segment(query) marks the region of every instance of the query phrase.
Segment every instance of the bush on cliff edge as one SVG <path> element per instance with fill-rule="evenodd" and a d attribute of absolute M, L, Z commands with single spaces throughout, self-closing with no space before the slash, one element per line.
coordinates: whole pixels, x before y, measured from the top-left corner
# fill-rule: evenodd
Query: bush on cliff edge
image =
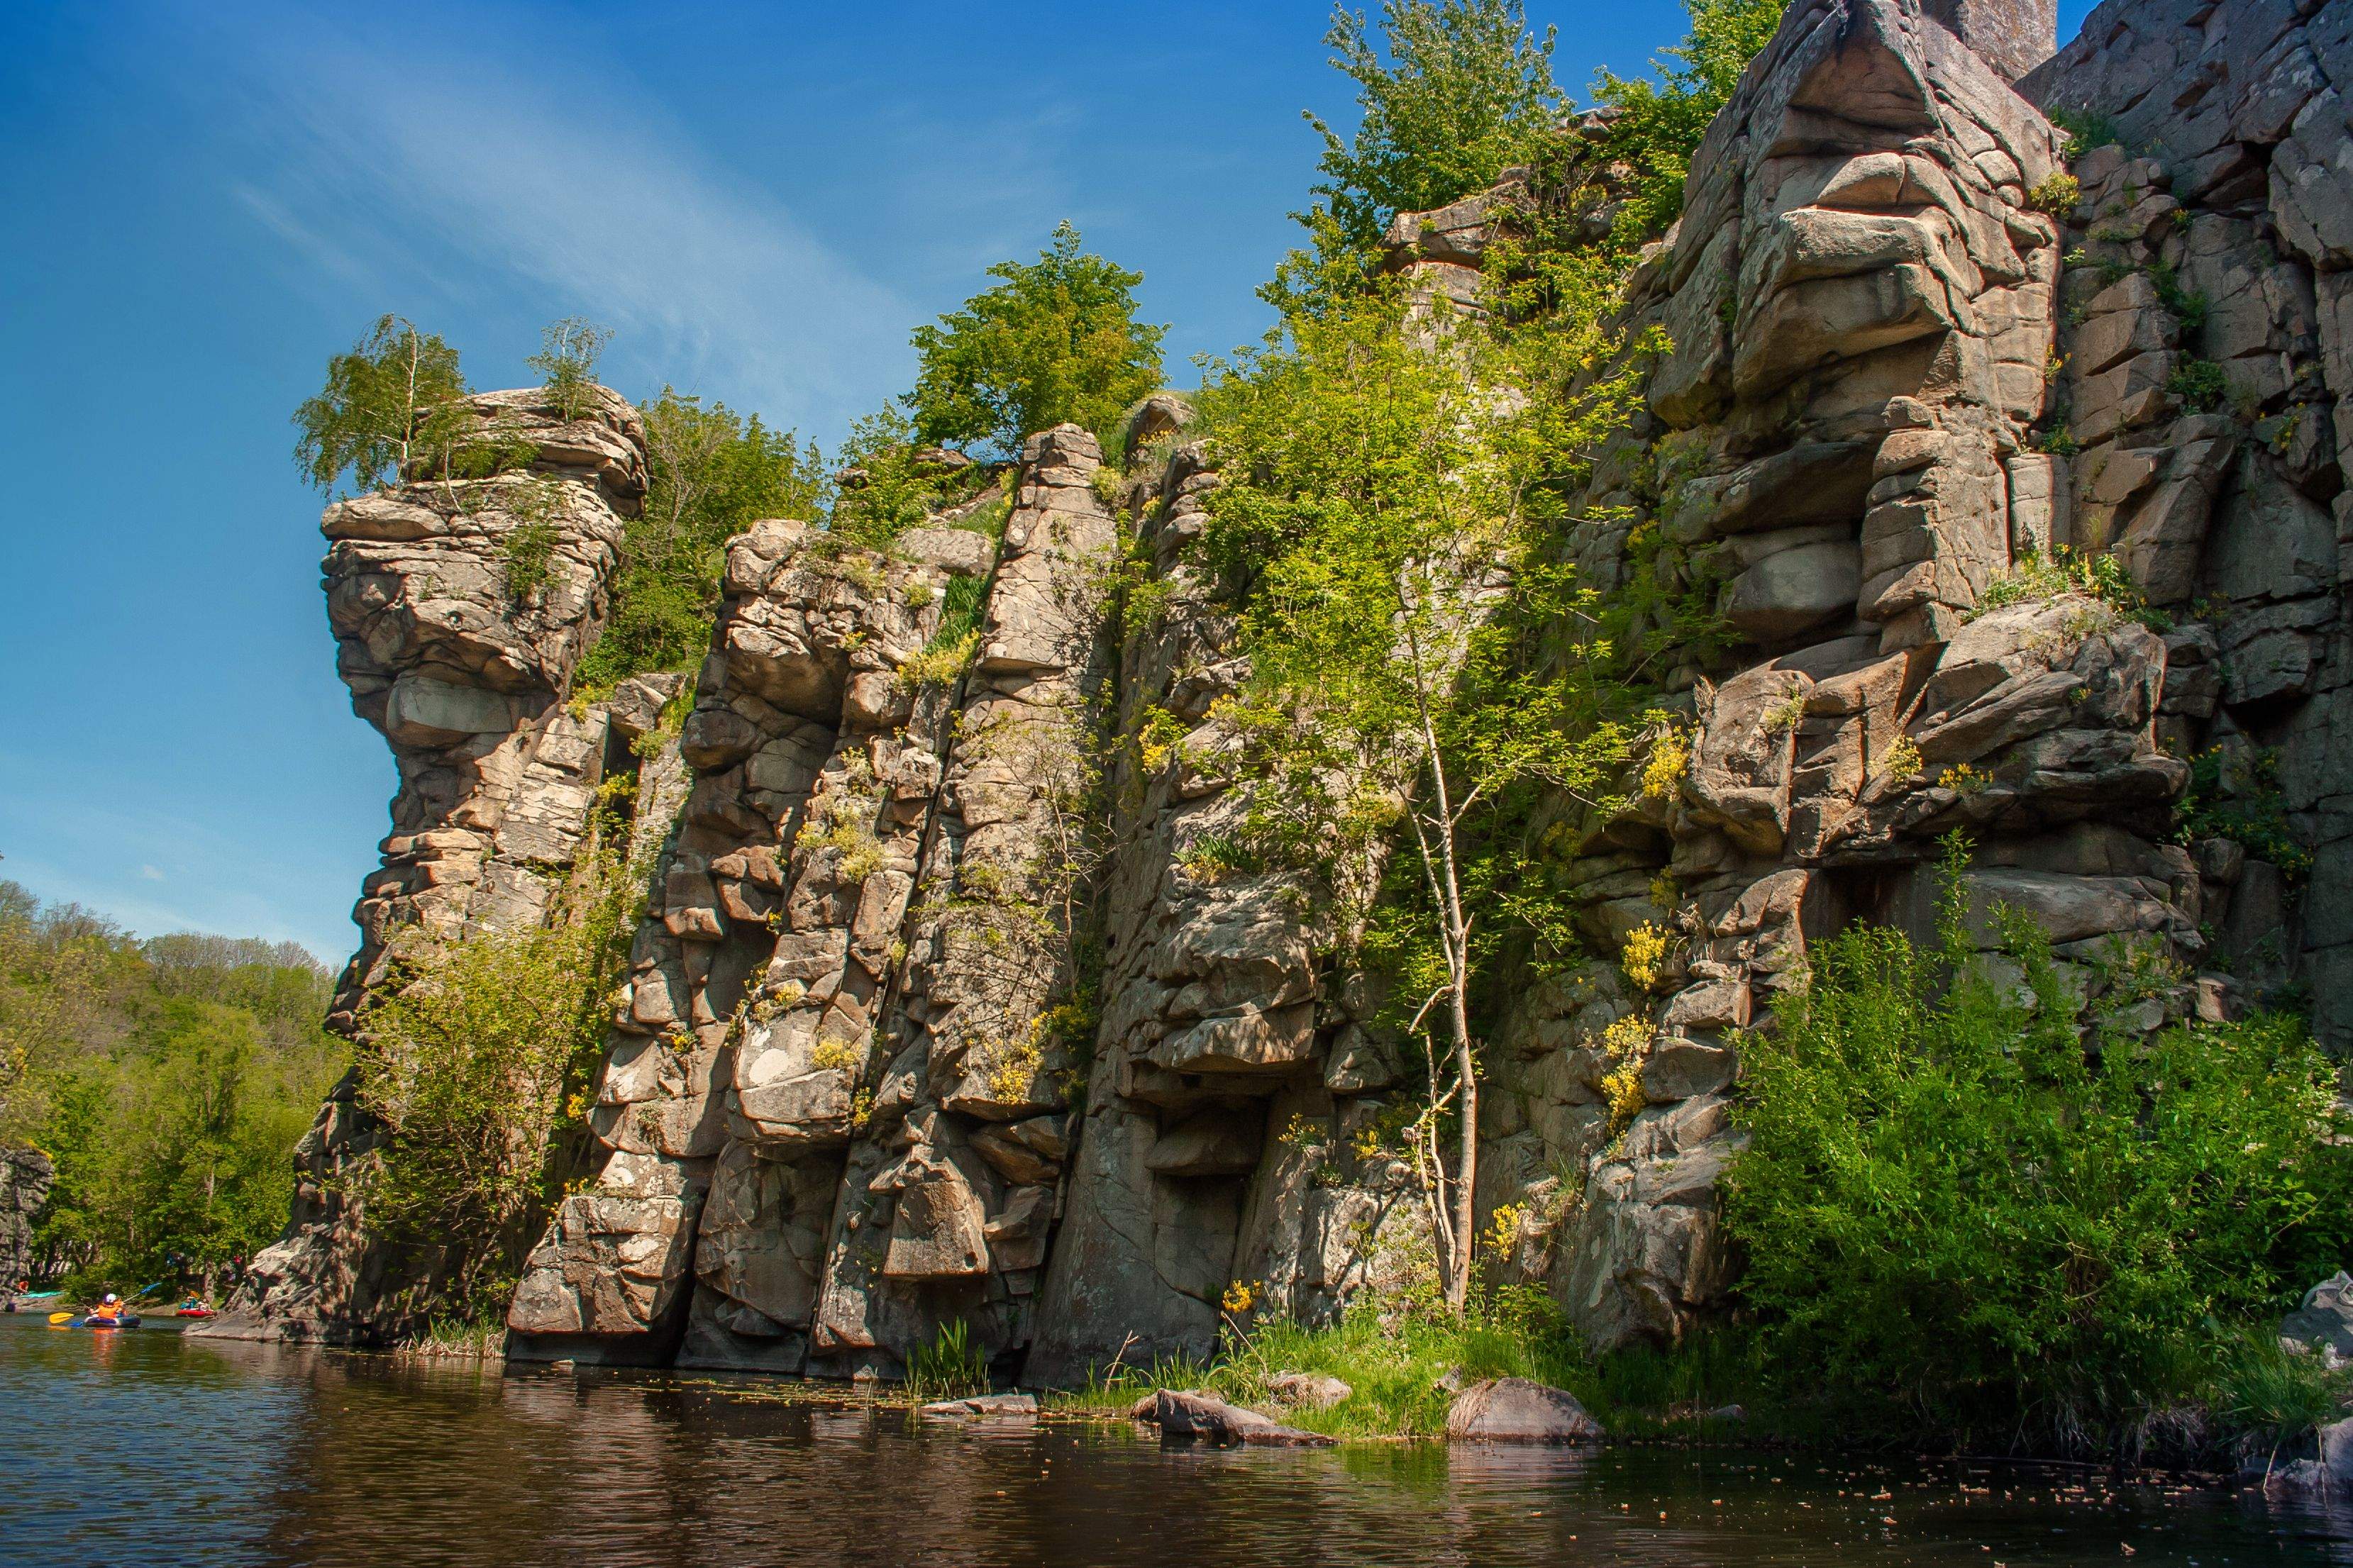
<path fill-rule="evenodd" d="M 1742 1042 L 1748 1092 L 1740 1115 L 1754 1142 L 1730 1174 L 1726 1223 L 1746 1254 L 1740 1297 L 1757 1321 L 1762 1360 L 1791 1389 L 1831 1389 L 1833 1399 L 1893 1400 L 1892 1421 L 1975 1440 L 2085 1449 L 2132 1445 L 2151 1416 L 2200 1394 L 2233 1325 L 2268 1321 L 2345 1260 L 2353 1235 L 2353 1152 L 2344 1146 L 2331 1066 L 2290 1017 L 2172 1028 L 2150 1037 L 2094 1030 L 2087 1046 L 2046 936 L 2020 920 L 2008 922 L 2006 956 L 2024 978 L 2015 982 L 1970 950 L 1957 891 L 1947 889 L 1939 944 L 1926 951 L 1889 928 L 1855 927 L 1816 950 L 1810 988 L 1778 1009 L 1777 1028 Z"/>

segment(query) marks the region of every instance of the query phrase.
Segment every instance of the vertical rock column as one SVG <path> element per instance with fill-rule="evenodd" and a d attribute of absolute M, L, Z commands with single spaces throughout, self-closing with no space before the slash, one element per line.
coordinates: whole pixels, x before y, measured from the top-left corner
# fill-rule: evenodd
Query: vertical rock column
<path fill-rule="evenodd" d="M 1103 616 L 1117 540 L 1112 511 L 1092 488 L 1101 456 L 1092 435 L 1065 425 L 1029 438 L 971 666 L 947 732 L 939 792 L 925 828 L 914 898 L 895 934 L 897 972 L 853 1097 L 852 1142 L 834 1211 L 811 1333 L 812 1364 L 842 1373 L 871 1363 L 893 1368 L 951 1322 L 964 1322 L 974 1348 L 994 1359 L 1025 1347 L 1072 1132 L 1068 1110 L 1092 1043 L 1085 965 L 1096 932 L 1094 861 L 1106 829 L 1094 776 L 1110 676 Z"/>
<path fill-rule="evenodd" d="M 1053 1247 L 1027 1374 L 1035 1381 L 1071 1381 L 1116 1358 L 1143 1365 L 1164 1354 L 1206 1355 L 1215 1346 L 1221 1293 L 1235 1276 L 1254 1174 L 1266 1163 L 1305 1169 L 1306 1159 L 1267 1136 L 1273 1107 L 1329 1110 L 1321 1075 L 1328 1044 L 1319 1026 L 1313 935 L 1284 877 L 1227 873 L 1212 852 L 1236 832 L 1249 803 L 1219 771 L 1224 732 L 1209 718 L 1214 701 L 1238 688 L 1247 669 L 1227 651 L 1233 629 L 1184 557 L 1207 523 L 1202 499 L 1217 481 L 1198 444 L 1177 447 L 1164 468 L 1129 480 L 1144 545 L 1169 592 L 1153 623 L 1128 638 L 1122 661 L 1121 730 L 1144 741 L 1119 752 L 1110 780 L 1114 846 L 1107 868 L 1102 1013 L 1063 1220 Z"/>
<path fill-rule="evenodd" d="M 483 479 L 418 479 L 329 506 L 321 524 L 332 545 L 323 565 L 329 617 L 355 710 L 385 735 L 400 774 L 381 869 L 370 877 L 354 913 L 363 942 L 345 971 L 328 1025 L 348 1034 L 364 1027 L 364 1005 L 398 955 L 401 933 L 413 927 L 445 938 L 541 921 L 580 847 L 610 747 L 626 761 L 627 721 L 617 727 L 609 703 L 568 712 L 564 702 L 575 665 L 601 629 L 626 516 L 634 515 L 645 490 L 643 425 L 625 398 L 598 387 L 586 416 L 570 419 L 530 389 L 472 397 L 473 438 L 533 451 L 529 468 Z M 399 1325 L 405 1268 L 368 1243 L 362 1216 L 337 1185 L 380 1138 L 346 1077 L 297 1150 L 297 1193 L 287 1235 L 254 1259 L 249 1278 L 210 1331 L 234 1337 L 367 1342 Z"/>
<path fill-rule="evenodd" d="M 725 609 L 682 747 L 698 777 L 648 926 L 600 1093 L 597 1131 L 611 1152 L 596 1185 L 566 1200 L 518 1293 L 510 1320 L 529 1353 L 663 1359 L 774 1370 L 892 1368 L 955 1321 L 990 1355 L 1019 1348 L 1055 1209 L 1071 1080 L 1082 1057 L 1080 957 L 1092 921 L 1090 785 L 1103 668 L 1099 634 L 1114 529 L 1091 482 L 1100 461 L 1092 437 L 1063 426 L 1026 445 L 999 554 L 985 535 L 940 526 L 902 533 L 887 559 L 841 548 L 796 524 L 764 523 L 731 546 Z M 952 584 L 991 573 L 966 673 L 926 654 Z"/>
<path fill-rule="evenodd" d="M 797 1299 L 804 1322 L 849 1111 L 846 1076 L 818 1047 L 821 1023 L 862 1042 L 848 1019 L 872 999 L 876 975 L 849 973 L 851 929 L 862 900 L 911 879 L 913 841 L 938 775 L 932 743 L 946 702 L 898 682 L 893 670 L 930 638 L 950 575 L 986 572 L 990 543 L 978 534 L 917 530 L 895 561 L 838 546 L 802 522 L 764 521 L 728 546 L 722 612 L 680 744 L 693 780 L 633 948 L 631 977 L 618 1004 L 592 1122 L 607 1157 L 596 1182 L 565 1201 L 528 1267 L 509 1315 L 517 1353 L 665 1361 L 675 1352 L 700 1269 L 737 1279 L 741 1296 L 709 1307 L 743 1326 L 751 1361 L 797 1369 L 800 1342 L 784 1327 Z M 717 1166 L 726 1175 L 709 1242 L 698 1255 L 696 1231 Z M 780 1135 L 763 1141 L 731 1134 L 767 1124 Z"/>

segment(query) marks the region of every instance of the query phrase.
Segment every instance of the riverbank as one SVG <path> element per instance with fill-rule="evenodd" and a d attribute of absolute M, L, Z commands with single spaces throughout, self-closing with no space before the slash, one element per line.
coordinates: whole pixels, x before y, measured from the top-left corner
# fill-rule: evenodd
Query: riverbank
<path fill-rule="evenodd" d="M 684 1562 L 1160 1564 L 1176 1551 L 1189 1563 L 1469 1562 L 1510 1568 L 1600 1561 L 1727 1568 L 1875 1568 L 1898 1562 L 2002 1562 L 2013 1568 L 2092 1568 L 2134 1548 L 2136 1568 L 2305 1568 L 2338 1560 L 2353 1515 L 2154 1476 L 2116 1477 L 2081 1468 L 1997 1465 L 1615 1441 L 1598 1447 L 1367 1442 L 1314 1451 L 1164 1443 L 1133 1423 L 1045 1410 L 1036 1421 L 924 1421 L 843 1388 L 620 1369 L 522 1370 L 159 1334 L 79 1336 L 0 1321 L 0 1398 L 11 1412 L 10 1486 L 0 1500 L 0 1561 L 193 1561 L 232 1568 L 422 1562 L 459 1568 L 587 1562 L 645 1568 Z M 92 1454 L 90 1430 L 140 1433 L 139 1444 Z"/>

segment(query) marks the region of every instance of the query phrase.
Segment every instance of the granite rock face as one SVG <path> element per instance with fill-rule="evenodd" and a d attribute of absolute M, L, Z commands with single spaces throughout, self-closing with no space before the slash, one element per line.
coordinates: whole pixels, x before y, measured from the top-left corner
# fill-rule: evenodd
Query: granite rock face
<path fill-rule="evenodd" d="M 354 913 L 363 942 L 345 971 L 327 1023 L 346 1035 L 361 1030 L 364 1001 L 385 982 L 406 931 L 452 937 L 541 922 L 583 844 L 595 794 L 615 771 L 639 771 L 628 743 L 652 722 L 676 678 L 643 677 L 606 702 L 566 708 L 572 672 L 602 627 L 623 527 L 645 492 L 642 422 L 625 398 L 598 387 L 584 417 L 566 418 L 533 390 L 484 394 L 470 399 L 475 439 L 531 444 L 530 467 L 480 479 L 418 479 L 329 506 L 321 522 L 331 547 L 323 563 L 329 621 L 355 711 L 386 737 L 399 773 L 382 868 L 369 877 Z M 297 1193 L 287 1235 L 255 1258 L 247 1282 L 206 1331 L 231 1337 L 369 1342 L 399 1327 L 413 1261 L 395 1264 L 375 1245 L 336 1179 L 369 1156 L 380 1136 L 345 1078 L 296 1150 Z M 653 821 L 660 807 L 641 799 L 638 821 Z"/>
<path fill-rule="evenodd" d="M 1103 590 L 1115 542 L 1112 514 L 1092 486 L 1102 458 L 1092 437 L 1067 426 L 1031 437 L 1010 480 L 1002 542 L 951 526 L 908 531 L 887 559 L 846 550 L 797 523 L 764 523 L 731 546 L 723 611 L 681 745 L 695 777 L 681 830 L 659 879 L 608 1061 L 595 1126 L 610 1156 L 597 1183 L 567 1201 L 520 1289 L 510 1320 L 523 1354 L 581 1354 L 799 1371 L 892 1370 L 954 1321 L 992 1358 L 1023 1352 L 1074 1135 L 1068 1103 L 1090 1039 L 1075 961 L 1094 932 L 1095 848 L 1107 826 L 1088 814 L 1109 671 Z M 959 599 L 978 608 L 963 636 L 941 617 Z"/>
<path fill-rule="evenodd" d="M 2353 276 L 2353 133 L 2337 94 L 2353 60 L 2345 7 L 2267 0 L 2112 0 L 2056 58 L 2050 0 L 1796 0 L 1693 160 L 1683 220 L 1643 252 L 1625 290 L 1624 325 L 1665 331 L 1632 423 L 1596 456 L 1574 556 L 1587 585 L 1710 595 L 1739 647 L 1662 673 L 1688 763 L 1612 816 L 1563 798 L 1535 825 L 1593 960 L 1521 984 L 1485 1043 L 1479 1223 L 1515 1223 L 1505 1273 L 1546 1286 L 1591 1343 L 1672 1342 L 1721 1307 L 1736 1265 L 1719 1231 L 1719 1178 L 1738 1154 L 1739 1039 L 1804 973 L 1810 946 L 1859 920 L 1930 931 L 1940 839 L 1968 832 L 1967 917 L 1989 966 L 2013 914 L 2045 929 L 2084 1013 L 2147 1029 L 2303 984 L 2332 1048 L 2353 1049 L 2353 904 L 2331 873 L 2353 850 L 2335 746 L 2350 648 L 2340 614 L 2353 311 L 2334 280 Z M 1319 1321 L 1401 1286 L 1428 1239 L 1411 1172 L 1383 1143 L 1417 1093 L 1407 1055 L 1293 879 L 1236 870 L 1220 851 L 1250 806 L 1213 706 L 1247 679 L 1230 617 L 1187 562 L 1219 477 L 1178 396 L 1138 405 L 1117 475 L 1074 426 L 1034 436 L 990 493 L 870 554 L 796 521 L 762 521 L 729 546 L 721 616 L 679 742 L 639 773 L 639 821 L 669 823 L 593 1110 L 599 1173 L 561 1205 L 511 1306 L 512 1354 L 887 1376 L 955 1323 L 997 1369 L 1045 1383 L 1214 1348 L 1228 1312 Z M 628 413 L 611 405 L 539 441 L 565 521 L 539 605 L 501 603 L 501 508 L 422 484 L 330 510 L 330 601 L 356 705 L 393 742 L 404 782 L 340 1017 L 376 978 L 399 930 L 537 920 L 617 733 L 643 733 L 671 689 L 625 689 L 575 719 L 559 700 L 599 617 L 616 529 L 641 482 Z M 366 1145 L 345 1097 L 313 1131 L 299 1219 L 245 1310 L 269 1323 L 355 1322 L 376 1289 L 318 1177 Z M 1428 312 L 1477 305 L 1482 257 L 1533 192 L 1518 175 L 1438 213 L 1399 215 L 1386 259 Z M 2318 861 L 2300 902 L 2294 863 L 2176 828 L 2195 755 L 2221 788 L 2276 791 L 2283 832 Z M 2108 558 L 2169 621 L 2137 616 L 2020 569 L 2058 548 Z M 2126 142 L 2071 150 L 2044 110 L 2113 123 Z M 1153 579 L 1150 616 L 1115 616 L 1111 583 Z M 499 395 L 482 418 L 546 421 L 523 395 Z M 1655 960 L 1618 962 L 1637 931 Z"/>
<path fill-rule="evenodd" d="M 2259 996 L 2295 985 L 2309 994 L 2315 1032 L 2337 1055 L 2352 1051 L 2353 903 L 2344 893 L 2353 847 L 2343 759 L 2353 716 L 2353 634 L 2344 612 L 2353 504 L 2344 484 L 2353 435 L 2353 18 L 2343 5 L 2269 0 L 2112 2 L 2094 11 L 2078 39 L 2021 85 L 2053 112 L 2094 128 L 2075 165 L 2082 200 L 2066 216 L 2072 265 L 2062 281 L 2064 421 L 2081 449 L 2056 459 L 2064 541 L 2118 554 L 2158 602 L 2199 613 L 2172 640 L 2182 671 L 2168 687 L 2159 721 L 2176 754 L 2207 753 L 2225 784 L 2276 814 L 2311 859 L 2306 894 L 2292 897 L 2293 865 L 2218 853 L 2205 912 L 2232 966 Z"/>

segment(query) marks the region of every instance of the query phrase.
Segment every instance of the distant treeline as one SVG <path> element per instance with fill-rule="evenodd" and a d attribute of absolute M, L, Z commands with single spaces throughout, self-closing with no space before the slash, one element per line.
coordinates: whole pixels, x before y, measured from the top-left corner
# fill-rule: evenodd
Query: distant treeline
<path fill-rule="evenodd" d="M 346 1045 L 320 1027 L 333 981 L 319 961 L 297 944 L 182 933 L 142 940 L 76 904 L 43 904 L 20 885 L 0 879 L 0 1146 L 39 1148 L 56 1163 L 56 1186 L 36 1220 L 35 1267 L 43 1281 L 96 1288 L 217 1274 L 276 1237 L 289 1209 L 291 1150 L 349 1058 Z"/>

